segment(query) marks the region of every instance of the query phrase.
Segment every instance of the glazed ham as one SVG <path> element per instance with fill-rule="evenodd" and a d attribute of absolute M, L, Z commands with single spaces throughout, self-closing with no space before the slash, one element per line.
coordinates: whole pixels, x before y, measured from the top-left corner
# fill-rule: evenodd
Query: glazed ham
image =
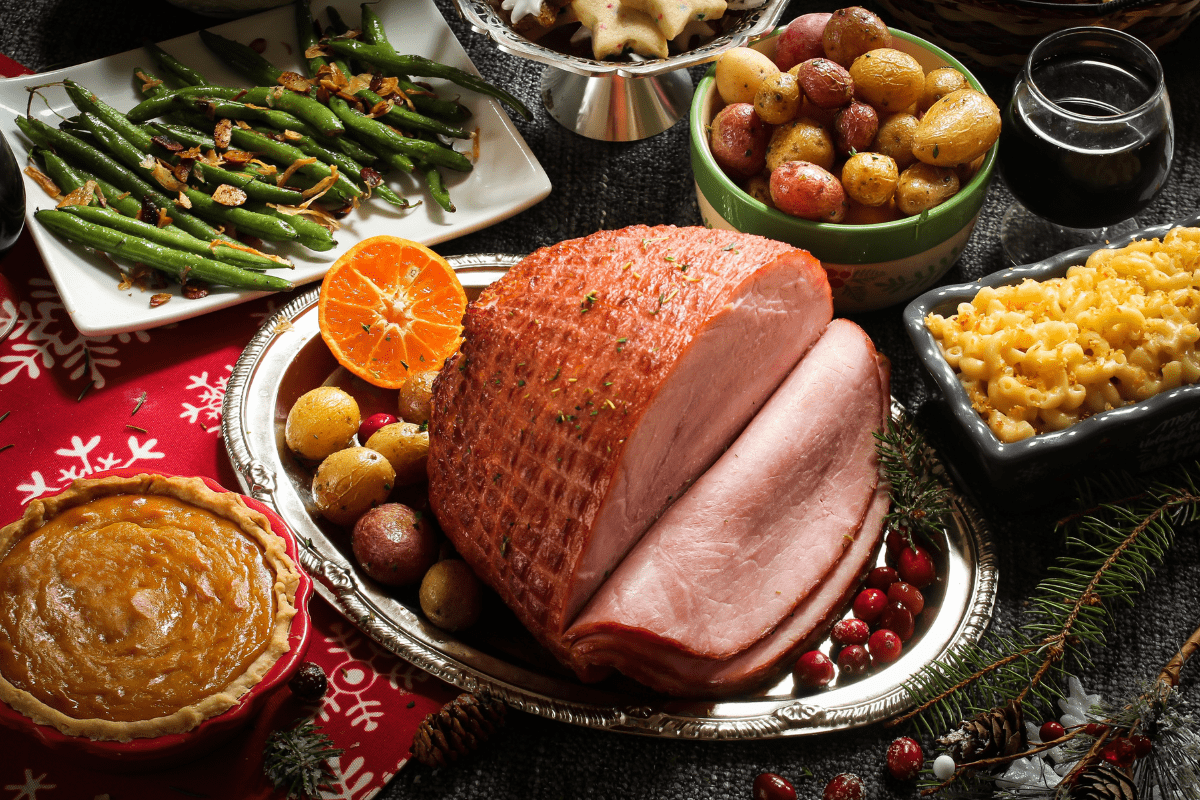
<path fill-rule="evenodd" d="M 836 319 L 731 447 L 650 529 L 597 593 L 567 633 L 575 663 L 611 665 L 655 689 L 674 693 L 715 695 L 741 691 L 755 683 L 823 627 L 860 578 L 881 537 L 888 493 L 880 487 L 874 436 L 888 407 L 886 377 L 869 337 L 851 322 Z"/>
<path fill-rule="evenodd" d="M 565 242 L 534 252 L 489 288 L 467 309 L 461 351 L 435 381 L 429 455 L 430 503 L 442 527 L 461 554 L 539 640 L 587 680 L 605 671 L 571 658 L 564 634 L 574 618 L 651 525 L 725 450 L 823 332 L 833 315 L 829 287 L 819 263 L 804 251 L 760 237 L 706 229 L 639 226 Z"/>

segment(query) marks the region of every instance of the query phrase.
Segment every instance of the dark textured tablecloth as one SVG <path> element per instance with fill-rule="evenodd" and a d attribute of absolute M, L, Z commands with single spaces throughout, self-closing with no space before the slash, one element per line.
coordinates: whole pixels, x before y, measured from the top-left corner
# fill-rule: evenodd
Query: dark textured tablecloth
<path fill-rule="evenodd" d="M 517 799 L 636 798 L 680 800 L 750 797 L 753 777 L 766 770 L 791 778 L 802 798 L 818 797 L 826 781 L 838 772 L 853 771 L 865 778 L 869 798 L 916 796 L 913 788 L 887 779 L 883 751 L 898 731 L 877 726 L 816 737 L 734 743 L 673 741 L 606 733 L 514 712 L 497 740 L 472 762 L 434 772 L 413 763 L 399 775 L 380 797 Z M 549 198 L 522 214 L 484 230 L 438 246 L 440 253 L 523 252 L 561 240 L 634 223 L 700 225 L 690 169 L 686 120 L 650 140 L 620 144 L 596 142 L 570 133 L 547 116 L 537 97 L 542 65 L 500 53 L 489 39 L 470 32 L 448 0 L 436 2 L 484 77 L 509 89 L 536 111 L 533 121 L 515 123 L 554 184 Z M 38 71 L 94 59 L 197 30 L 213 22 L 160 2 L 0 1 L 0 51 Z M 1080 676 L 1087 690 L 1112 695 L 1153 676 L 1200 621 L 1200 529 L 1185 529 L 1133 608 L 1117 608 L 1108 647 L 1092 651 L 1093 665 Z M 997 544 L 1001 581 L 993 628 L 1003 630 L 1022 623 L 1022 603 L 1063 547 L 1053 525 L 1068 505 L 1027 509 L 1018 496 L 1002 508 L 982 507 Z M 1177 142 L 1172 176 L 1163 194 L 1138 218 L 1146 224 L 1165 222 L 1197 210 L 1200 185 L 1200 74 L 1195 55 L 1200 46 L 1200 24 L 1160 50 L 1174 111 Z M 912 349 L 901 327 L 899 307 L 856 317 L 893 362 L 893 395 L 919 414 L 926 398 Z M 974 279 L 1007 266 L 997 239 L 1000 217 L 1012 197 L 996 179 L 973 236 L 959 264 L 943 280 L 944 284 Z M 793 0 L 782 21 L 812 10 L 834 10 L 838 3 Z M 1008 78 L 979 74 L 1001 107 L 1008 96 Z M 1200 689 L 1194 673 L 1185 672 L 1185 693 Z"/>

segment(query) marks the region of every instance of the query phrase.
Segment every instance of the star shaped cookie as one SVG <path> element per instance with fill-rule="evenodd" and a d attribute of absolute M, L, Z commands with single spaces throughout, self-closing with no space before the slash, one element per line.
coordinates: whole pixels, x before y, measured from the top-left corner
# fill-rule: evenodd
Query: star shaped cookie
<path fill-rule="evenodd" d="M 689 22 L 714 20 L 722 17 L 727 7 L 726 0 L 621 0 L 624 4 L 642 11 L 653 19 L 665 39 L 673 39 L 680 35 Z"/>
<path fill-rule="evenodd" d="M 628 52 L 661 58 L 668 57 L 667 39 L 650 16 L 618 0 L 573 0 L 571 6 L 584 26 L 591 30 L 594 56 L 598 60 Z"/>

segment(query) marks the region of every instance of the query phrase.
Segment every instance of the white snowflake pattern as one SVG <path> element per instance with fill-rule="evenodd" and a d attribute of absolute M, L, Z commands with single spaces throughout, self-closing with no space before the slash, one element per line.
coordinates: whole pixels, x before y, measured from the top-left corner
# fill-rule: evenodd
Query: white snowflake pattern
<path fill-rule="evenodd" d="M 229 378 L 228 375 L 215 377 L 210 384 L 209 375 L 207 371 L 189 377 L 190 382 L 185 388 L 189 390 L 199 390 L 199 406 L 185 402 L 181 404 L 184 410 L 179 416 L 194 424 L 199 423 L 205 432 L 212 433 L 219 431 L 222 414 L 222 406 Z M 232 373 L 232 364 L 227 364 L 224 369 L 228 373 Z M 200 422 L 201 413 L 211 425 Z"/>
<path fill-rule="evenodd" d="M 72 381 L 86 380 L 92 388 L 99 389 L 107 385 L 103 370 L 119 367 L 122 362 L 115 357 L 119 350 L 113 343 L 127 344 L 135 339 L 144 343 L 150 341 L 150 335 L 144 331 L 106 336 L 86 336 L 79 333 L 70 324 L 59 319 L 58 312 L 66 311 L 51 281 L 43 278 L 32 278 L 30 295 L 36 302 L 23 301 L 16 307 L 6 302 L 0 310 L 6 320 L 15 317 L 16 324 L 9 336 L 12 352 L 0 357 L 0 364 L 13 365 L 0 376 L 0 385 L 8 384 L 24 373 L 31 381 L 39 378 L 42 373 L 60 363 Z"/>
<path fill-rule="evenodd" d="M 352 759 L 343 769 L 342 756 L 329 758 L 328 763 L 333 775 L 326 787 L 321 790 L 321 799 L 326 800 L 367 800 L 379 790 L 369 788 L 374 778 L 374 773 L 363 769 L 366 760 L 362 756 Z"/>
<path fill-rule="evenodd" d="M 55 450 L 57 455 L 70 459 L 76 459 L 79 463 L 59 469 L 59 479 L 52 484 L 48 484 L 41 471 L 33 470 L 28 483 L 18 485 L 17 490 L 26 494 L 21 501 L 23 505 L 40 496 L 63 489 L 75 479 L 112 469 L 125 468 L 137 462 L 164 458 L 165 454 L 154 449 L 158 439 L 149 438 L 139 443 L 137 436 L 130 436 L 126 442 L 129 453 L 127 459 L 111 451 L 105 455 L 93 455 L 93 451 L 100 445 L 101 436 L 95 435 L 85 443 L 80 436 L 71 436 L 71 447 Z"/>
<path fill-rule="evenodd" d="M 11 784 L 4 787 L 8 791 L 15 791 L 19 792 L 11 800 L 37 800 L 37 792 L 44 789 L 49 790 L 57 788 L 56 784 L 45 784 L 41 782 L 48 776 L 45 773 L 35 778 L 30 769 L 24 769 L 25 784 Z"/>

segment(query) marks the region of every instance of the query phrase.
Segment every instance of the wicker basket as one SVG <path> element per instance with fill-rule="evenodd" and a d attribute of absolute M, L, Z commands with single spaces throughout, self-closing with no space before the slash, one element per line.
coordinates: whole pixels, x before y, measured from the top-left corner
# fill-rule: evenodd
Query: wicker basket
<path fill-rule="evenodd" d="M 1087 25 L 1097 25 L 1124 30 L 1156 48 L 1177 38 L 1200 13 L 1200 0 L 1112 0 L 1102 3 L 1040 2 L 1035 0 L 877 0 L 878 4 L 904 27 L 933 42 L 973 65 L 1013 73 L 1019 70 L 1031 48 L 1047 34 L 1063 28 Z"/>

